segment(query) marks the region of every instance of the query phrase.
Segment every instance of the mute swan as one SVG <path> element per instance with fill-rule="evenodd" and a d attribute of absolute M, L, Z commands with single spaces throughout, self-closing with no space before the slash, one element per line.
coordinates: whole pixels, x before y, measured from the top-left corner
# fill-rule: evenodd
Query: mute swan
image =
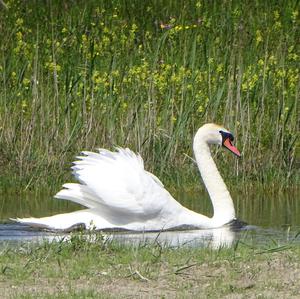
<path fill-rule="evenodd" d="M 211 156 L 209 145 L 213 144 L 222 145 L 240 158 L 240 152 L 231 144 L 234 138 L 232 134 L 222 127 L 215 124 L 204 124 L 197 132 L 194 138 L 193 148 L 197 164 L 213 205 L 214 214 L 212 218 L 199 214 L 184 207 L 174 199 L 155 175 L 145 170 L 142 158 L 127 148 L 118 148 L 115 153 L 104 149 L 99 149 L 99 153 L 84 151 L 72 167 L 75 176 L 81 184 L 71 183 L 63 185 L 63 189 L 56 194 L 56 198 L 69 200 L 82 205 L 88 209 L 40 218 L 18 218 L 13 220 L 32 226 L 54 230 L 68 230 L 77 225 L 83 225 L 87 229 L 122 229 L 140 231 L 153 231 L 170 229 L 182 226 L 186 226 L 203 229 L 216 228 L 227 224 L 236 219 L 234 206 L 230 195 Z"/>

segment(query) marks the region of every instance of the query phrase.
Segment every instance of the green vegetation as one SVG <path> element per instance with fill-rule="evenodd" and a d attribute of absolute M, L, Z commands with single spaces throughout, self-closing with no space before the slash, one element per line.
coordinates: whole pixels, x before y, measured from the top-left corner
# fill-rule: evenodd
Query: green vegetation
<path fill-rule="evenodd" d="M 299 178 L 299 74 L 299 1 L 196 1 L 80 0 L 76 1 L 58 0 L 40 1 L 2 0 L 0 5 L 0 193 L 6 193 L 0 203 L 0 214 L 5 219 L 20 213 L 40 216 L 61 211 L 60 202 L 50 203 L 48 197 L 58 190 L 63 182 L 70 179 L 69 165 L 81 150 L 92 150 L 98 147 L 112 148 L 117 145 L 128 147 L 142 155 L 147 169 L 171 185 L 182 184 L 193 189 L 199 178 L 192 161 L 192 138 L 198 127 L 207 122 L 221 123 L 235 134 L 237 146 L 244 155 L 239 161 L 229 154 L 217 150 L 218 164 L 227 181 L 235 187 L 237 210 L 246 205 L 244 197 L 251 198 L 240 217 L 252 223 L 268 224 L 269 219 L 276 217 L 277 223 L 297 224 L 298 219 L 280 211 L 298 210 L 297 185 Z M 100 236 L 94 243 L 87 242 L 78 235 L 71 235 L 71 241 L 46 243 L 34 246 L 0 249 L 0 298 L 120 298 L 120 294 L 127 298 L 135 294 L 141 297 L 201 297 L 205 298 L 262 297 L 296 298 L 300 292 L 299 285 L 300 269 L 299 265 L 300 247 L 292 245 L 282 246 L 273 243 L 264 248 L 253 247 L 240 243 L 233 247 L 216 250 L 205 248 L 180 248 L 176 250 L 156 244 L 136 247 L 105 243 Z M 203 201 L 195 204 L 196 210 L 212 211 L 208 199 L 203 210 Z M 189 197 L 177 196 L 184 202 L 191 202 Z M 277 192 L 287 187 L 290 193 Z M 292 196 L 283 200 L 283 194 Z"/>
<path fill-rule="evenodd" d="M 297 298 L 300 291 L 299 284 L 300 266 L 299 262 L 300 252 L 300 247 L 292 245 L 282 245 L 271 242 L 261 247 L 253 247 L 241 242 L 230 248 L 221 248 L 217 250 L 206 248 L 176 248 L 164 247 L 157 243 L 135 246 L 121 246 L 117 244 L 106 242 L 99 236 L 92 242 L 87 241 L 79 234 L 74 234 L 69 241 L 45 243 L 38 245 L 21 246 L 16 249 L 8 248 L 0 250 L 0 278 L 1 298 L 128 298 L 134 296 L 138 298 L 269 298 Z"/>
<path fill-rule="evenodd" d="M 153 171 L 165 181 L 195 184 L 197 171 L 185 154 L 192 156 L 191 139 L 197 128 L 206 122 L 215 122 L 223 124 L 235 134 L 237 145 L 245 157 L 238 162 L 226 153 L 226 158 L 235 164 L 235 172 L 239 178 L 252 182 L 270 183 L 274 186 L 285 186 L 297 180 L 296 155 L 299 114 L 299 19 L 298 1 L 103 1 L 32 1 L 6 0 L 4 5 L 0 3 L 0 121 L 0 179 L 1 189 L 17 186 L 23 189 L 38 188 L 52 188 L 56 190 L 67 177 L 70 163 L 82 148 L 90 150 L 100 147 L 126 146 L 141 153 L 144 158 L 147 169 Z M 219 159 L 223 173 L 232 175 L 233 171 L 223 159 Z"/>

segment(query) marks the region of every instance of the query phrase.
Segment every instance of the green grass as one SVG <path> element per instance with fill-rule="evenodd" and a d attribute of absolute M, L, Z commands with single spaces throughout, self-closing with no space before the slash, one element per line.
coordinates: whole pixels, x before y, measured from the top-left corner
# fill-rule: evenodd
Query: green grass
<path fill-rule="evenodd" d="M 116 243 L 104 242 L 100 236 L 92 243 L 87 241 L 77 234 L 73 234 L 70 241 L 56 242 L 2 249 L 0 253 L 0 284 L 3 298 L 126 298 L 133 296 L 140 298 L 196 298 L 200 296 L 204 298 L 219 298 L 227 296 L 238 296 L 242 297 L 257 296 L 268 298 L 275 295 L 292 298 L 299 293 L 298 279 L 300 274 L 300 266 L 299 262 L 300 248 L 292 243 L 283 246 L 271 241 L 263 246 L 250 246 L 240 242 L 230 248 L 221 248 L 217 250 L 206 248 L 176 248 L 164 247 L 157 243 L 133 246 L 123 246 Z"/>
<path fill-rule="evenodd" d="M 226 154 L 226 161 L 219 159 L 224 175 L 228 177 L 235 173 L 238 178 L 248 182 L 271 183 L 271 189 L 275 186 L 285 186 L 298 181 L 297 164 L 299 160 L 296 150 L 298 144 L 299 118 L 299 51 L 297 38 L 299 34 L 299 13 L 297 1 L 230 1 L 224 2 L 194 1 L 55 1 L 46 2 L 9 0 L 5 2 L 7 9 L 2 6 L 0 10 L 0 36 L 1 40 L 0 73 L 0 165 L 3 170 L 0 177 L 1 190 L 17 186 L 23 189 L 50 188 L 56 189 L 68 177 L 68 166 L 81 149 L 91 150 L 97 147 L 127 146 L 145 157 L 147 170 L 153 171 L 165 181 L 195 184 L 196 171 L 185 154 L 192 156 L 191 138 L 199 126 L 206 122 L 222 123 L 236 135 L 236 142 L 243 154 L 243 159 L 238 161 Z M 229 162 L 234 164 L 234 170 L 228 166 Z M 178 168 L 184 175 L 176 174 Z"/>

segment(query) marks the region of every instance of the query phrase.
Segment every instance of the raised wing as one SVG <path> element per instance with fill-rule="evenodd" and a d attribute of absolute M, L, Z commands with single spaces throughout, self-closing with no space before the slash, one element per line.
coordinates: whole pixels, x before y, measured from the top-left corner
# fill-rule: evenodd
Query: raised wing
<path fill-rule="evenodd" d="M 158 178 L 144 169 L 144 164 L 142 158 L 128 149 L 118 148 L 116 152 L 100 149 L 98 153 L 84 151 L 81 156 L 77 157 L 79 160 L 75 162 L 72 168 L 75 176 L 81 184 L 64 184 L 64 189 L 57 193 L 55 197 L 70 200 L 85 206 L 89 208 L 102 210 L 102 214 L 105 218 L 105 213 L 112 215 L 126 215 L 132 217 L 132 221 L 143 219 L 148 219 L 156 216 L 161 213 L 162 217 L 179 210 L 183 208 L 168 192 Z"/>

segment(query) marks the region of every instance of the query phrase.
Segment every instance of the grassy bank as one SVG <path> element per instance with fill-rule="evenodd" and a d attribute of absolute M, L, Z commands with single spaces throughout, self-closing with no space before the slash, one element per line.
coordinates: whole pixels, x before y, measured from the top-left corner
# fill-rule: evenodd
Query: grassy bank
<path fill-rule="evenodd" d="M 236 143 L 243 153 L 243 159 L 238 162 L 228 155 L 219 162 L 225 176 L 232 177 L 234 172 L 239 179 L 264 183 L 272 181 L 274 186 L 285 186 L 297 180 L 297 157 L 296 152 L 299 123 L 299 50 L 298 46 L 299 26 L 299 12 L 296 1 L 228 1 L 224 2 L 198 1 L 28 1 L 8 0 L 0 9 L 0 50 L 0 164 L 1 168 L 0 181 L 2 189 L 17 185 L 25 189 L 57 187 L 68 177 L 68 168 L 75 155 L 81 150 L 99 147 L 127 146 L 141 153 L 146 161 L 147 169 L 172 182 L 182 181 L 183 177 L 193 185 L 196 171 L 185 154 L 192 156 L 191 144 L 193 135 L 198 127 L 207 122 L 222 123 L 236 135 Z M 174 173 L 178 169 L 185 175 L 181 177 Z M 231 161 L 236 171 L 228 166 Z"/>
<path fill-rule="evenodd" d="M 187 248 L 175 249 L 162 247 L 157 244 L 142 246 L 119 246 L 115 244 L 105 243 L 99 239 L 95 244 L 84 241 L 79 237 L 74 235 L 70 242 L 56 242 L 14 249 L 0 249 L 0 285 L 2 298 L 133 298 L 200 298 L 298 298 L 299 292 L 300 263 L 299 265 L 300 250 L 299 246 L 281 246 L 272 242 L 264 247 L 254 248 L 241 243 L 234 247 L 215 250 L 204 248 Z"/>

